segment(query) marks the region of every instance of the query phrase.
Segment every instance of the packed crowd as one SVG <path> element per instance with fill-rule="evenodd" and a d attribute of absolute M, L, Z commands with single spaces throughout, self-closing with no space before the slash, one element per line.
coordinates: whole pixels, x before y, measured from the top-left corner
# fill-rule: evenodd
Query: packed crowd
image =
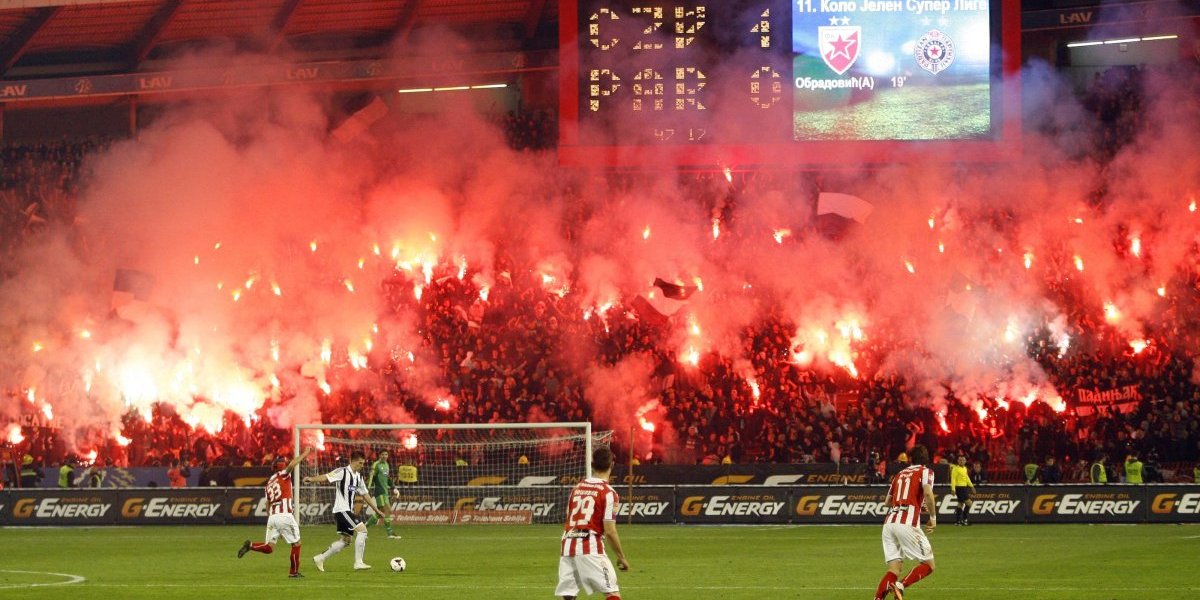
<path fill-rule="evenodd" d="M 1200 390 L 1191 378 L 1200 345 L 1186 332 L 1175 331 L 1144 353 L 1130 354 L 1128 343 L 1102 322 L 1082 311 L 1070 317 L 1074 351 L 1061 357 L 1047 322 L 1026 340 L 1028 355 L 1039 362 L 1058 391 L 1138 386 L 1142 397 L 1132 411 L 1104 410 L 1088 415 L 1055 411 L 1048 403 L 982 397 L 956 398 L 947 384 L 945 400 L 935 402 L 902 375 L 880 369 L 881 358 L 906 343 L 878 330 L 857 349 L 858 377 L 839 369 L 801 367 L 788 360 L 796 324 L 779 315 L 764 318 L 741 333 L 744 353 L 739 359 L 715 353 L 698 356 L 694 365 L 682 363 L 667 333 L 678 324 L 629 298 L 600 312 L 573 295 L 548 290 L 530 265 L 517 263 L 500 249 L 495 260 L 496 282 L 484 300 L 470 278 L 455 277 L 449 265 L 415 298 L 402 272 L 379 286 L 391 310 L 420 316 L 424 358 L 435 359 L 437 381 L 453 400 L 441 406 L 407 384 L 405 356 L 381 354 L 370 359 L 375 386 L 332 390 L 321 402 L 321 420 L 328 423 L 387 422 L 402 408 L 407 416 L 421 422 L 597 421 L 601 429 L 612 416 L 596 413 L 587 392 L 588 362 L 612 366 L 636 356 L 650 363 L 647 396 L 658 400 L 644 415 L 657 429 L 637 447 L 642 460 L 688 463 L 803 462 L 873 463 L 896 456 L 917 442 L 943 457 L 964 453 L 996 473 L 1016 474 L 1024 465 L 1055 457 L 1066 481 L 1086 479 L 1087 465 L 1102 455 L 1118 464 L 1130 451 L 1163 463 L 1195 462 L 1200 456 Z M 247 422 L 229 413 L 219 435 L 195 429 L 163 405 L 149 422 L 131 413 L 121 431 L 128 444 L 109 441 L 97 455 L 124 465 L 167 465 L 258 464 L 290 448 L 290 431 L 273 427 L 266 417 Z M 9 255 L 48 220 L 69 223 L 80 158 L 97 149 L 96 142 L 9 147 L 0 152 L 0 251 Z M 514 148 L 544 149 L 553 140 L 553 117 L 521 113 L 500 119 Z M 19 449 L 48 464 L 60 462 L 67 450 L 54 429 L 27 427 Z M 1084 101 L 1106 120 L 1131 122 L 1127 94 L 1108 95 L 1115 84 L 1097 83 L 1095 97 Z M 1192 298 L 1177 303 L 1156 327 L 1165 333 L 1175 321 L 1197 322 L 1197 302 Z M 696 189 L 711 189 L 708 180 L 721 174 L 692 175 Z M 1072 306 L 1071 289 L 1055 289 L 1063 306 Z M 717 211 L 734 211 L 732 201 L 716 200 Z M 737 189 L 753 194 L 754 177 Z M 333 368 L 345 367 L 345 356 L 333 357 Z"/>

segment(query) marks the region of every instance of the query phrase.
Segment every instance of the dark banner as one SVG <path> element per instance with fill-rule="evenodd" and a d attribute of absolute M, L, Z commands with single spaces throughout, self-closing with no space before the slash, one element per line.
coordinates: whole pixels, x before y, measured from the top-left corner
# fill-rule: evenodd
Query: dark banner
<path fill-rule="evenodd" d="M 969 519 L 975 523 L 1024 523 L 1027 507 L 1027 495 L 1026 488 L 1022 486 L 979 486 L 971 496 L 968 511 Z M 955 512 L 959 504 L 955 495 L 951 494 L 948 486 L 937 486 L 935 490 L 937 501 L 938 522 L 943 525 L 955 523 Z"/>
<path fill-rule="evenodd" d="M 1048 522 L 1075 523 L 1133 523 L 1147 521 L 1147 488 L 1140 486 L 1111 485 L 1107 486 L 1034 486 L 1026 488 L 1028 500 L 1027 522 L 1033 523 Z"/>
<path fill-rule="evenodd" d="M 99 525 L 116 523 L 121 496 L 114 490 L 58 490 L 26 489 L 9 491 L 5 500 L 0 522 L 6 525 Z"/>
<path fill-rule="evenodd" d="M 801 524 L 828 524 L 881 523 L 888 510 L 886 499 L 887 488 L 883 486 L 832 486 L 817 488 L 793 488 L 789 514 L 792 523 Z"/>
<path fill-rule="evenodd" d="M 229 511 L 227 507 L 228 495 L 224 489 L 214 488 L 186 488 L 184 489 L 143 489 L 122 494 L 117 515 L 117 523 L 124 525 L 175 524 L 223 524 Z"/>
<path fill-rule="evenodd" d="M 789 521 L 788 509 L 790 492 L 787 488 L 706 486 L 702 487 L 676 487 L 676 521 L 682 523 L 713 524 L 783 524 Z"/>
<path fill-rule="evenodd" d="M 1148 495 L 1148 507 L 1147 520 L 1151 522 L 1192 523 L 1200 523 L 1200 487 L 1192 485 L 1190 486 L 1155 486 L 1151 488 L 1146 488 Z"/>

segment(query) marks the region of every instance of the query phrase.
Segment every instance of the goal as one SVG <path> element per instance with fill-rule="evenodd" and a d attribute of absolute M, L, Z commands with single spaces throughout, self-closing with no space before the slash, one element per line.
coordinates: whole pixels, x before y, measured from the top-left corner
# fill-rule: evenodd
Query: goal
<path fill-rule="evenodd" d="M 333 485 L 303 484 L 303 477 L 325 473 L 348 464 L 353 451 L 363 452 L 366 461 L 361 474 L 369 481 L 372 463 L 386 450 L 394 493 L 388 502 L 393 522 L 402 525 L 406 523 L 561 523 L 565 517 L 565 498 L 571 486 L 583 477 L 590 476 L 590 456 L 594 447 L 610 445 L 612 431 L 593 432 L 589 422 L 564 423 L 448 424 L 296 425 L 293 438 L 297 455 L 302 446 L 312 446 L 315 452 L 299 467 L 294 486 L 297 516 L 302 524 L 332 523 Z M 355 508 L 364 519 L 373 511 L 358 502 Z"/>

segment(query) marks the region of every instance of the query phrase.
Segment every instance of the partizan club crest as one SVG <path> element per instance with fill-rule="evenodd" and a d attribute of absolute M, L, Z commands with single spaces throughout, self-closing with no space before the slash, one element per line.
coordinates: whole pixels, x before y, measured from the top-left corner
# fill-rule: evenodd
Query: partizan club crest
<path fill-rule="evenodd" d="M 844 17 L 840 19 L 841 25 L 835 25 L 840 20 L 835 17 L 830 19 L 832 25 L 818 27 L 818 49 L 824 61 L 836 74 L 841 75 L 847 71 L 856 61 L 859 55 L 861 35 L 861 26 L 848 26 L 849 19 Z"/>
<path fill-rule="evenodd" d="M 920 37 L 916 45 L 914 55 L 916 61 L 921 68 L 935 75 L 949 67 L 954 60 L 955 52 L 953 41 L 948 35 L 938 30 L 930 30 Z"/>

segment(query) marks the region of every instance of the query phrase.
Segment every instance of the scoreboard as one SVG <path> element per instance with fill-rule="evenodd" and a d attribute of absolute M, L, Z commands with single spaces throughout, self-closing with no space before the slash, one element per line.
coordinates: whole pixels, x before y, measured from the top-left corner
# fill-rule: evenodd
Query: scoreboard
<path fill-rule="evenodd" d="M 996 160 L 1015 153 L 1019 140 L 1019 3 L 999 0 L 560 0 L 560 160 L 566 164 L 735 166 L 742 165 L 856 163 L 929 160 Z"/>

